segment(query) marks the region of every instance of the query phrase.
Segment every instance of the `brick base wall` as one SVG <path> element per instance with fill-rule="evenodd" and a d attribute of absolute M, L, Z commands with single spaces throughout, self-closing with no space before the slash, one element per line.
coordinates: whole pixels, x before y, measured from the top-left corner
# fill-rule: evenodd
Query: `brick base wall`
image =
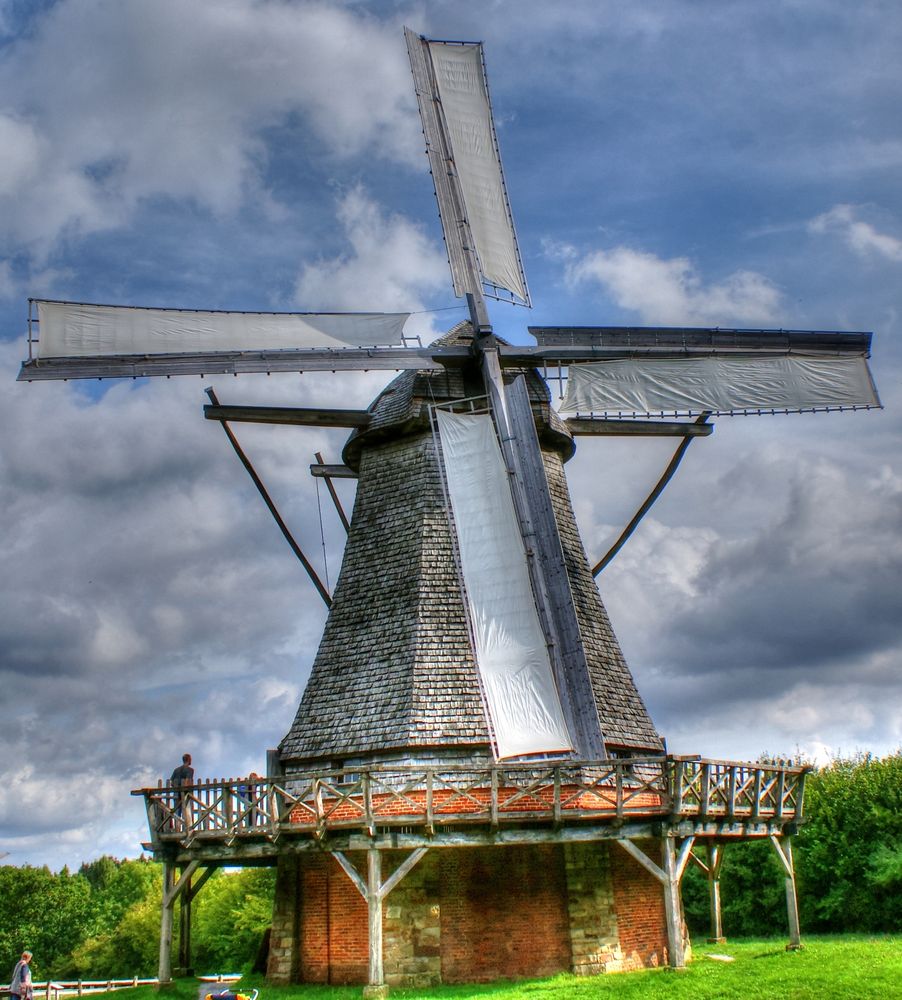
<path fill-rule="evenodd" d="M 539 977 L 567 970 L 584 974 L 630 970 L 666 962 L 666 929 L 661 885 L 615 843 L 597 843 L 431 850 L 386 898 L 383 914 L 383 947 L 386 982 L 391 986 L 421 987 L 439 983 L 481 982 L 507 978 Z M 332 856 L 312 853 L 279 859 L 268 979 L 274 983 L 304 982 L 341 984 L 366 983 L 368 967 L 367 910 L 363 898 Z M 384 852 L 383 879 L 403 860 L 407 852 Z M 363 852 L 347 855 L 362 874 L 367 870 Z M 657 846 L 653 841 L 642 846 L 654 857 Z"/>
<path fill-rule="evenodd" d="M 565 873 L 562 853 L 557 845 L 537 845 L 533 847 L 493 847 L 441 852 L 441 964 L 443 982 L 483 982 L 497 979 L 544 976 L 570 968 L 570 948 Z"/>
<path fill-rule="evenodd" d="M 629 970 L 665 965 L 667 961 L 667 931 L 662 886 L 645 868 L 616 844 L 611 844 L 611 869 L 614 903 L 618 918 L 620 944 L 623 955 L 622 969 Z M 652 840 L 635 842 L 657 865 L 662 863 L 660 842 Z"/>

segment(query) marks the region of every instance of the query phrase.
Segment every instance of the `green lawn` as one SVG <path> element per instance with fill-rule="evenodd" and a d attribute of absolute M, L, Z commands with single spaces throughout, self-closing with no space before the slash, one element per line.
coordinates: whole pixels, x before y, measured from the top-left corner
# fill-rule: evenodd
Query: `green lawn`
<path fill-rule="evenodd" d="M 718 945 L 695 945 L 693 962 L 685 971 L 675 972 L 666 969 L 586 978 L 563 974 L 549 979 L 467 986 L 443 986 L 430 989 L 391 989 L 391 997 L 401 1000 L 589 1000 L 612 998 L 619 1000 L 808 1000 L 902 1000 L 902 937 L 808 937 L 801 952 L 786 952 L 784 940 L 747 940 Z M 361 987 L 296 986 L 276 988 L 251 976 L 240 985 L 243 990 L 258 987 L 261 1000 L 358 1000 Z M 172 1000 L 198 1000 L 198 983 L 194 980 L 183 980 L 160 992 Z M 712 955 L 731 956 L 732 962 L 717 961 Z M 134 1000 L 152 1000 L 151 988 L 145 988 L 149 996 Z"/>

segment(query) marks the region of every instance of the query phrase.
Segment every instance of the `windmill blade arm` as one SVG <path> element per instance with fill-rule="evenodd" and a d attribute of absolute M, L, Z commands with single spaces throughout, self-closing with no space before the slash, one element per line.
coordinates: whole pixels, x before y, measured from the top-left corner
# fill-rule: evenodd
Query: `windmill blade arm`
<path fill-rule="evenodd" d="M 506 189 L 485 72 L 482 44 L 430 40 L 404 29 L 428 155 L 456 294 L 501 296 L 499 289 L 510 293 L 511 301 L 529 306 L 530 301 Z"/>
<path fill-rule="evenodd" d="M 468 347 L 436 348 L 405 347 L 360 349 L 209 352 L 189 354 L 134 355 L 35 359 L 22 363 L 17 381 L 61 380 L 87 378 L 134 378 L 159 376 L 233 374 L 313 371 L 438 370 L 445 366 L 442 362 L 463 363 L 471 356 Z"/>
<path fill-rule="evenodd" d="M 559 359 L 563 362 L 671 353 L 675 356 L 716 353 L 781 354 L 794 352 L 869 355 L 872 336 L 870 332 L 659 327 L 529 327 L 529 331 L 537 341 L 538 348 L 512 348 L 511 351 L 523 351 L 524 358 Z"/>

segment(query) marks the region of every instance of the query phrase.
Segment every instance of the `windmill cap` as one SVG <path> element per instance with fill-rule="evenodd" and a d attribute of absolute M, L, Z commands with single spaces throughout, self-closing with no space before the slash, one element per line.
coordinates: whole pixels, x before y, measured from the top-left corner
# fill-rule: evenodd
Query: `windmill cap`
<path fill-rule="evenodd" d="M 482 395 L 486 392 L 476 357 L 469 361 L 436 369 L 404 371 L 377 396 L 368 409 L 370 421 L 366 427 L 354 431 L 346 443 L 343 452 L 343 462 L 353 469 L 359 470 L 361 450 L 381 442 L 430 430 L 429 405 Z M 563 421 L 551 407 L 548 387 L 535 369 L 509 369 L 504 370 L 505 383 L 521 375 L 525 377 L 540 440 L 543 446 L 560 452 L 564 461 L 572 457 L 576 446 Z M 470 322 L 463 322 L 434 342 L 435 346 L 472 345 L 473 334 Z M 500 338 L 496 338 L 501 345 L 507 343 Z"/>

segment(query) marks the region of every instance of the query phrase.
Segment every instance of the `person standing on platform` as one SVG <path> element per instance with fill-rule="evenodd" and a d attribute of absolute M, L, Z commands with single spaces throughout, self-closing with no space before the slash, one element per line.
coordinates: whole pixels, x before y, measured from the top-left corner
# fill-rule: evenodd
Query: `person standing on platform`
<path fill-rule="evenodd" d="M 174 815 L 180 819 L 184 818 L 185 823 L 190 822 L 190 803 L 188 793 L 183 789 L 193 784 L 194 778 L 194 770 L 192 766 L 191 754 L 185 753 L 182 758 L 182 764 L 174 769 L 170 778 L 170 785 L 175 791 Z"/>

